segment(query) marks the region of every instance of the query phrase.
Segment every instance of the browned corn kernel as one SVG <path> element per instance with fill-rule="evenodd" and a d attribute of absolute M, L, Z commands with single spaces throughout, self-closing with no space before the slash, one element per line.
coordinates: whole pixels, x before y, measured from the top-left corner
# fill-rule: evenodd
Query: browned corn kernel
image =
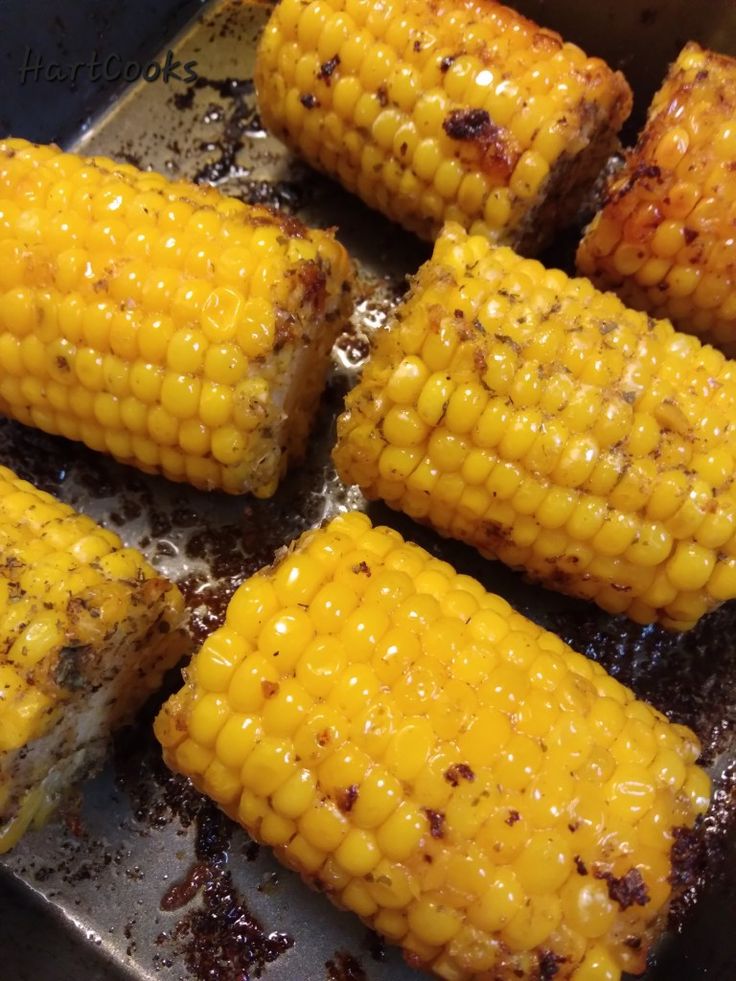
<path fill-rule="evenodd" d="M 555 636 L 515 613 L 505 601 L 388 528 L 372 527 L 367 517 L 354 511 L 302 536 L 276 564 L 257 573 L 234 594 L 223 627 L 208 638 L 186 672 L 186 684 L 163 708 L 154 726 L 169 766 L 186 775 L 258 840 L 273 846 L 280 859 L 404 950 L 408 961 L 450 981 L 539 979 L 544 965 L 556 967 L 557 981 L 617 981 L 622 970 L 643 971 L 649 946 L 664 922 L 670 893 L 671 849 L 677 826 L 689 830 L 708 805 L 710 779 L 695 763 L 700 748 L 693 732 L 673 724 Z"/>
<path fill-rule="evenodd" d="M 736 354 L 736 268 L 734 261 L 736 214 L 736 125 L 736 60 L 704 50 L 690 42 L 677 58 L 650 108 L 647 122 L 635 149 L 627 155 L 625 166 L 609 182 L 604 206 L 589 227 L 576 256 L 579 270 L 602 288 L 612 288 L 631 306 L 671 320 L 680 329 L 696 334 L 732 355 Z"/>
<path fill-rule="evenodd" d="M 122 461 L 202 488 L 272 495 L 289 461 L 301 458 L 324 381 L 331 346 L 350 306 L 351 265 L 346 253 L 329 232 L 311 231 L 295 219 L 226 199 L 217 192 L 166 179 L 100 158 L 87 159 L 20 140 L 4 140 L 0 150 L 0 410 L 22 422 L 81 441 Z"/>
<path fill-rule="evenodd" d="M 333 458 L 343 479 L 445 534 L 464 540 L 555 589 L 595 601 L 606 610 L 681 630 L 691 626 L 707 611 L 736 595 L 736 428 L 736 365 L 693 337 L 676 333 L 670 324 L 627 309 L 613 294 L 598 293 L 587 280 L 571 278 L 448 225 L 389 328 L 380 332 L 360 383 L 348 396 Z"/>
<path fill-rule="evenodd" d="M 254 75 L 264 124 L 312 165 L 338 179 L 370 205 L 425 238 L 435 239 L 444 220 L 455 220 L 467 228 L 531 254 L 574 217 L 583 196 L 617 142 L 616 134 L 631 110 L 631 93 L 622 75 L 515 12 L 490 0 L 389 0 L 378 7 L 367 0 L 284 0 L 276 7 L 260 44 Z"/>
<path fill-rule="evenodd" d="M 124 723 L 160 683 L 163 672 L 179 658 L 182 639 L 175 633 L 184 605 L 178 589 L 156 574 L 138 551 L 124 548 L 118 537 L 0 466 L 0 853 L 13 846 L 32 821 L 43 820 L 70 785 L 99 762 L 112 729 Z"/>

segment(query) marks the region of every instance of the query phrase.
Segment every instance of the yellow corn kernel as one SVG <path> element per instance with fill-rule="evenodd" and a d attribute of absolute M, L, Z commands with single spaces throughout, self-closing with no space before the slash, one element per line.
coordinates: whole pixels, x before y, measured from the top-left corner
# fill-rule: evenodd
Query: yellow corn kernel
<path fill-rule="evenodd" d="M 563 957 L 572 977 L 617 979 L 633 964 L 620 936 L 636 936 L 643 958 L 669 899 L 674 827 L 692 825 L 709 804 L 709 776 L 694 764 L 699 748 L 694 735 L 633 698 L 632 693 L 550 633 L 542 631 L 480 585 L 387 528 L 373 528 L 365 515 L 353 511 L 305 534 L 275 562 L 246 582 L 229 603 L 225 624 L 206 641 L 191 663 L 184 688 L 167 702 L 155 725 L 168 765 L 189 776 L 257 839 L 274 846 L 279 857 L 426 967 L 457 981 L 502 963 L 516 977 L 534 977 L 543 953 Z M 649 899 L 634 918 L 616 902 L 601 871 L 622 878 L 634 869 L 643 877 Z M 548 505 L 551 518 L 562 521 L 570 508 L 567 490 Z"/>
<path fill-rule="evenodd" d="M 395 508 L 518 568 L 553 588 L 596 601 L 603 608 L 643 623 L 658 621 L 670 629 L 685 629 L 736 592 L 732 555 L 736 554 L 736 488 L 733 477 L 736 443 L 728 421 L 736 407 L 736 384 L 729 362 L 711 348 L 623 306 L 613 295 L 598 293 L 587 281 L 571 279 L 448 224 L 388 328 L 377 337 L 371 356 L 338 421 L 338 442 L 332 457 L 345 483 L 356 483 L 369 499 L 384 498 Z M 467 303 L 472 330 L 459 306 Z"/>
<path fill-rule="evenodd" d="M 647 121 L 636 148 L 628 155 L 625 166 L 610 179 L 605 206 L 590 225 L 578 249 L 578 268 L 602 288 L 614 289 L 626 303 L 659 317 L 668 316 L 678 329 L 694 333 L 732 355 L 736 350 L 736 309 L 733 298 L 736 283 L 730 258 L 731 213 L 736 184 L 730 163 L 733 158 L 733 114 L 736 107 L 736 60 L 705 50 L 691 41 L 682 49 L 650 105 Z"/>
<path fill-rule="evenodd" d="M 231 201 L 214 191 L 164 179 L 103 158 L 88 159 L 13 139 L 0 142 L 0 214 L 17 207 L 29 185 L 44 190 L 43 221 L 49 232 L 42 241 L 16 222 L 3 233 L 9 260 L 0 279 L 0 349 L 6 374 L 0 394 L 4 414 L 83 442 L 122 461 L 203 488 L 270 496 L 290 461 L 303 455 L 307 434 L 327 368 L 330 346 L 350 308 L 351 265 L 346 253 L 330 233 L 309 230 L 266 209 Z M 10 261 L 22 244 L 24 263 Z"/>
<path fill-rule="evenodd" d="M 401 0 L 389 9 L 335 0 L 311 0 L 303 5 L 276 9 L 266 27 L 256 56 L 255 79 L 260 109 L 266 126 L 315 166 L 339 180 L 368 204 L 425 238 L 434 239 L 445 220 L 460 221 L 467 229 L 530 252 L 540 248 L 560 226 L 569 223 L 631 107 L 631 93 L 622 75 L 496 2 L 490 14 L 479 1 L 468 7 L 456 0 L 441 9 L 429 9 L 418 0 Z M 586 78 L 585 111 L 582 104 L 581 72 Z M 508 38 L 514 36 L 514 54 L 508 55 Z M 326 144 L 332 140 L 341 152 L 332 152 Z"/>

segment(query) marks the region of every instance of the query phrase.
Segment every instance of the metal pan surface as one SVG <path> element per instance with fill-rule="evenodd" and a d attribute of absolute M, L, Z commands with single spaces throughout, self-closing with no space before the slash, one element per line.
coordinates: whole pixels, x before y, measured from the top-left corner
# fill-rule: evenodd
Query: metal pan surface
<path fill-rule="evenodd" d="M 30 834 L 0 864 L 0 977 L 20 981 L 32 972 L 36 981 L 147 979 L 194 981 L 245 981 L 262 975 L 273 981 L 409 981 L 418 976 L 353 917 L 337 911 L 282 868 L 181 780 L 165 773 L 149 727 L 157 704 L 153 704 L 133 729 L 118 736 L 110 765 L 82 791 L 80 801 L 44 830 Z M 190 606 L 193 644 L 219 623 L 234 588 L 288 540 L 343 508 L 366 506 L 358 492 L 340 486 L 330 462 L 335 416 L 367 350 L 367 337 L 384 319 L 428 249 L 292 159 L 260 126 L 251 82 L 256 41 L 270 8 L 225 0 L 210 6 L 172 46 L 181 61 L 195 60 L 199 79 L 188 87 L 139 83 L 80 136 L 72 148 L 126 159 L 166 174 L 214 183 L 227 193 L 284 208 L 319 226 L 337 225 L 363 276 L 363 289 L 352 327 L 336 344 L 330 381 L 304 467 L 290 475 L 270 502 L 207 495 L 126 469 L 68 442 L 0 422 L 0 461 L 115 530 L 183 588 Z M 736 977 L 736 937 L 730 923 L 736 890 L 736 833 L 736 605 L 726 606 L 682 638 L 606 616 L 591 607 L 529 586 L 521 577 L 457 544 L 449 543 L 381 507 L 369 508 L 373 518 L 392 525 L 512 601 L 523 613 L 550 627 L 675 719 L 697 729 L 715 782 L 715 804 L 705 829 L 703 853 L 693 857 L 690 885 L 647 975 L 647 981 L 729 981 Z M 678 1 L 581 4 L 527 0 L 517 6 L 626 69 L 638 89 L 639 115 L 681 42 L 690 37 L 736 52 L 736 8 L 726 0 L 700 8 Z M 548 259 L 555 264 L 568 262 L 570 241 Z"/>

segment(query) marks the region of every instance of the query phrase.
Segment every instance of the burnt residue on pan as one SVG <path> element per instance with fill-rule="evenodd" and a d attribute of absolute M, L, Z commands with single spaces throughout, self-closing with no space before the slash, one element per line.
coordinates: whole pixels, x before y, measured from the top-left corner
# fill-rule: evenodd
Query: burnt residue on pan
<path fill-rule="evenodd" d="M 200 75 L 186 93 L 177 93 L 171 96 L 171 107 L 185 117 L 192 111 L 196 94 L 202 92 L 206 93 L 207 101 L 201 113 L 201 122 L 205 124 L 206 134 L 197 147 L 199 157 L 205 161 L 190 175 L 193 182 L 219 186 L 225 183 L 237 185 L 228 189 L 229 193 L 246 202 L 296 212 L 305 206 L 309 195 L 307 181 L 300 179 L 299 166 L 295 167 L 293 177 L 277 181 L 252 177 L 252 167 L 243 164 L 242 153 L 248 142 L 261 139 L 266 135 L 256 104 L 253 78 L 224 77 L 216 78 Z"/>
<path fill-rule="evenodd" d="M 353 955 L 345 951 L 339 950 L 325 963 L 326 971 L 326 981 L 368 981 L 367 976 L 360 963 Z"/>
<path fill-rule="evenodd" d="M 206 143 L 201 147 L 205 154 L 215 152 L 219 155 L 195 172 L 193 178 L 195 182 L 218 185 L 223 179 L 247 175 L 238 167 L 237 158 L 244 145 L 247 135 L 264 132 L 253 99 L 254 88 L 252 79 L 238 79 L 234 78 L 212 79 L 201 76 L 193 83 L 193 89 L 209 89 L 218 95 L 223 103 L 219 105 L 209 105 L 204 113 L 204 121 L 210 123 L 222 123 L 222 131 L 215 140 Z M 227 109 L 222 109 L 222 104 L 227 104 Z"/>
<path fill-rule="evenodd" d="M 115 765 L 119 787 L 132 799 L 135 818 L 143 827 L 158 830 L 173 822 L 184 831 L 194 829 L 192 861 L 183 875 L 162 889 L 159 907 L 162 912 L 176 917 L 157 936 L 156 964 L 162 968 L 175 964 L 185 964 L 190 977 L 204 981 L 229 981 L 260 976 L 264 968 L 293 946 L 294 939 L 285 932 L 267 930 L 250 910 L 247 898 L 234 882 L 232 864 L 256 859 L 259 849 L 255 843 L 247 840 L 242 848 L 233 852 L 232 841 L 234 826 L 214 805 L 195 790 L 189 781 L 167 770 L 151 732 L 152 720 L 159 702 L 158 697 L 146 710 L 138 725 L 117 735 L 115 742 Z M 166 689 L 170 690 L 178 684 L 172 673 Z"/>
<path fill-rule="evenodd" d="M 266 932 L 257 918 L 250 912 L 245 898 L 235 885 L 228 864 L 228 850 L 230 842 L 230 823 L 215 807 L 203 807 L 197 818 L 197 831 L 195 841 L 195 862 L 184 881 L 169 889 L 162 900 L 162 907 L 174 912 L 189 904 L 201 891 L 201 902 L 185 913 L 162 941 L 187 967 L 193 977 L 215 981 L 229 981 L 260 976 L 265 966 L 293 947 L 294 939 L 284 932 Z"/>

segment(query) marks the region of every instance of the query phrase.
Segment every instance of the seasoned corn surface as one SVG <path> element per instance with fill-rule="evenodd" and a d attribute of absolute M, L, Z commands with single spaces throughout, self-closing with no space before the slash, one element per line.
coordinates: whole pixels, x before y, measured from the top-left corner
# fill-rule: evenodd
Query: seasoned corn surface
<path fill-rule="evenodd" d="M 40 810 L 46 811 L 60 792 L 69 789 L 58 776 L 70 779 L 99 759 L 111 728 L 126 720 L 160 682 L 164 671 L 180 653 L 171 636 L 182 615 L 183 601 L 178 589 L 156 574 L 137 550 L 123 548 L 118 537 L 0 467 L 0 853 L 13 845 Z"/>
<path fill-rule="evenodd" d="M 496 241 L 533 252 L 573 218 L 583 194 L 615 145 L 615 135 L 631 109 L 630 91 L 622 75 L 507 8 L 487 0 L 444 0 L 430 5 L 422 0 L 388 0 L 377 4 L 367 0 L 282 0 L 275 10 L 260 43 L 255 75 L 261 113 L 267 127 L 316 167 L 337 179 L 371 205 L 425 238 L 435 239 L 444 220 L 453 220 Z"/>
<path fill-rule="evenodd" d="M 736 365 L 693 337 L 676 333 L 670 325 L 625 308 L 614 295 L 598 293 L 585 279 L 573 279 L 449 225 L 389 328 L 380 333 L 361 381 L 347 398 L 334 457 L 342 478 L 450 536 L 462 539 L 555 589 L 591 599 L 610 612 L 624 612 L 641 623 L 657 620 L 672 628 L 687 628 L 709 609 L 736 595 Z"/>
<path fill-rule="evenodd" d="M 100 158 L 89 160 L 15 139 L 0 144 L 0 410 L 27 424 L 83 442 L 126 463 L 201 487 L 270 495 L 291 458 L 300 458 L 325 377 L 329 350 L 349 307 L 351 269 L 346 253 L 328 232 L 310 231 L 294 219 L 225 199 L 218 192 L 175 182 Z"/>
<path fill-rule="evenodd" d="M 672 320 L 676 326 L 714 343 L 733 356 L 736 352 L 736 258 L 734 230 L 736 223 L 736 125 L 736 60 L 701 49 L 692 42 L 684 48 L 653 101 L 646 126 L 635 149 L 628 154 L 624 168 L 609 182 L 606 203 L 587 231 L 578 251 L 578 268 L 603 288 L 613 288 L 629 305 Z"/>
<path fill-rule="evenodd" d="M 700 750 L 692 731 L 670 723 L 602 670 L 511 609 L 505 601 L 388 528 L 373 528 L 365 515 L 351 512 L 302 537 L 274 566 L 261 571 L 235 592 L 222 628 L 210 636 L 186 672 L 186 685 L 163 709 L 155 725 L 169 766 L 187 775 L 256 838 L 272 846 L 286 864 L 403 949 L 409 962 L 446 978 L 536 979 L 550 976 L 578 981 L 617 981 L 621 970 L 640 971 L 670 898 L 671 845 L 708 805 L 709 777 L 694 764 Z"/>

